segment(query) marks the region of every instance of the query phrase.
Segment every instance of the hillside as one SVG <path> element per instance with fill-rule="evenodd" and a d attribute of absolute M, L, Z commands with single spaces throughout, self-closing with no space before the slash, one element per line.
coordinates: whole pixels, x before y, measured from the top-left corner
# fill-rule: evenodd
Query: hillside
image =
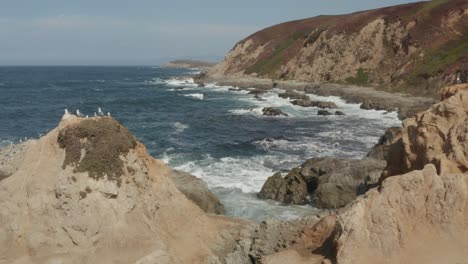
<path fill-rule="evenodd" d="M 311 82 L 331 82 L 370 86 L 397 92 L 402 91 L 416 95 L 435 96 L 441 87 L 455 82 L 457 74 L 465 81 L 468 69 L 468 0 L 437 0 L 429 2 L 420 2 L 354 13 L 346 15 L 322 16 L 283 23 L 259 31 L 240 41 L 226 56 L 224 60 L 209 71 L 208 76 L 246 76 L 288 80 L 297 80 Z"/>

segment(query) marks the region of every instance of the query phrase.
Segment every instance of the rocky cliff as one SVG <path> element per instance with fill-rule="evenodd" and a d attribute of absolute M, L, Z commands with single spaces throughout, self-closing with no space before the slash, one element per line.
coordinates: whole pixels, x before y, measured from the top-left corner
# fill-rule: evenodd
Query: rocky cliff
<path fill-rule="evenodd" d="M 255 33 L 236 44 L 223 61 L 207 73 L 212 76 L 250 76 L 277 79 L 290 79 L 311 82 L 334 82 L 373 86 L 393 91 L 400 91 L 421 96 L 436 96 L 440 87 L 457 81 L 466 82 L 468 71 L 468 2 L 464 0 L 433 0 L 435 1 L 414 3 L 355 13 L 347 15 L 321 16 L 284 23 L 267 28 Z"/>

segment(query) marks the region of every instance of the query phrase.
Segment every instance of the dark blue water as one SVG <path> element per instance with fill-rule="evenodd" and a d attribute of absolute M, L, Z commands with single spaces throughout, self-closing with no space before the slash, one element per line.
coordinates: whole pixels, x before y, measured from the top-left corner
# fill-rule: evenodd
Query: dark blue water
<path fill-rule="evenodd" d="M 204 179 L 225 204 L 228 214 L 261 220 L 269 217 L 286 218 L 313 212 L 307 207 L 284 207 L 272 202 L 256 200 L 255 195 L 267 177 L 275 171 L 289 168 L 311 157 L 319 156 L 362 157 L 388 126 L 399 124 L 395 114 L 361 110 L 358 105 L 349 105 L 336 98 L 316 98 L 335 101 L 347 115 L 343 117 L 336 116 L 324 117 L 316 115 L 317 109 L 294 106 L 274 93 L 265 94 L 264 101 L 257 101 L 245 92 L 228 91 L 228 87 L 211 85 L 201 88 L 190 82 L 178 81 L 175 77 L 195 73 L 189 69 L 164 69 L 156 67 L 0 67 L 0 145 L 14 143 L 25 137 L 36 138 L 46 133 L 57 126 L 66 107 L 70 112 L 79 109 L 82 113 L 92 116 L 99 106 L 130 129 L 141 142 L 146 145 L 151 155 L 164 160 L 172 166 L 190 172 Z M 280 107 L 289 117 L 276 118 L 261 116 L 261 109 L 266 106 Z"/>

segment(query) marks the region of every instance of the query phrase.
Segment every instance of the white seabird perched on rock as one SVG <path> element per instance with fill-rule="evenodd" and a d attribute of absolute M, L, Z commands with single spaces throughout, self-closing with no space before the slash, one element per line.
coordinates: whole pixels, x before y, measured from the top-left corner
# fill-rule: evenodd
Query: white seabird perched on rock
<path fill-rule="evenodd" d="M 107 111 L 107 116 L 111 116 L 109 111 L 108 113 Z"/>
<path fill-rule="evenodd" d="M 97 115 L 95 111 L 94 113 L 94 117 L 97 117 Z"/>
<path fill-rule="evenodd" d="M 104 114 L 101 108 L 99 106 L 98 109 L 98 114 L 99 116 L 103 116 Z"/>
<path fill-rule="evenodd" d="M 65 108 L 64 113 L 66 114 L 70 114 L 67 108 Z"/>
<path fill-rule="evenodd" d="M 76 111 L 76 115 L 79 117 L 84 117 L 84 116 L 79 110 L 78 108 Z"/>

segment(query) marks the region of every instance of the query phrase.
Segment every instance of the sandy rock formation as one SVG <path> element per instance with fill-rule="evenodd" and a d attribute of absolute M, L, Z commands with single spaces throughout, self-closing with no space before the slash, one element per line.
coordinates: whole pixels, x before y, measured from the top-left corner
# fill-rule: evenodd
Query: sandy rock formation
<path fill-rule="evenodd" d="M 297 100 L 295 100 L 291 101 L 292 104 L 304 107 L 309 107 L 328 108 L 333 109 L 337 108 L 337 105 L 333 102 L 316 101 L 299 99 Z"/>
<path fill-rule="evenodd" d="M 432 106 L 427 110 L 419 113 L 403 122 L 403 127 L 392 138 L 393 143 L 388 146 L 387 166 L 386 171 L 382 177 L 385 178 L 389 176 L 396 175 L 423 168 L 425 164 L 431 163 L 435 165 L 438 172 L 442 174 L 453 173 L 465 173 L 468 169 L 468 84 L 461 84 L 445 88 L 442 93 L 442 101 Z"/>
<path fill-rule="evenodd" d="M 87 119 L 66 115 L 58 127 L 39 140 L 30 143 L 25 152 L 24 160 L 13 174 L 0 182 L 0 262 L 5 263 L 211 263 L 222 263 L 225 255 L 231 251 L 239 237 L 240 226 L 245 226 L 245 222 L 206 215 L 201 209 L 179 192 L 168 176 L 172 171 L 162 162 L 154 159 L 147 154 L 145 147 L 136 140 L 128 130 L 109 117 L 91 118 Z"/>
<path fill-rule="evenodd" d="M 347 211 L 339 215 L 337 223 L 337 264 L 369 263 L 464 263 L 468 258 L 468 174 L 450 174 L 438 175 L 434 165 L 430 164 L 425 166 L 423 170 L 416 170 L 401 176 L 390 177 L 383 182 L 381 190 L 373 189 L 353 203 Z"/>

